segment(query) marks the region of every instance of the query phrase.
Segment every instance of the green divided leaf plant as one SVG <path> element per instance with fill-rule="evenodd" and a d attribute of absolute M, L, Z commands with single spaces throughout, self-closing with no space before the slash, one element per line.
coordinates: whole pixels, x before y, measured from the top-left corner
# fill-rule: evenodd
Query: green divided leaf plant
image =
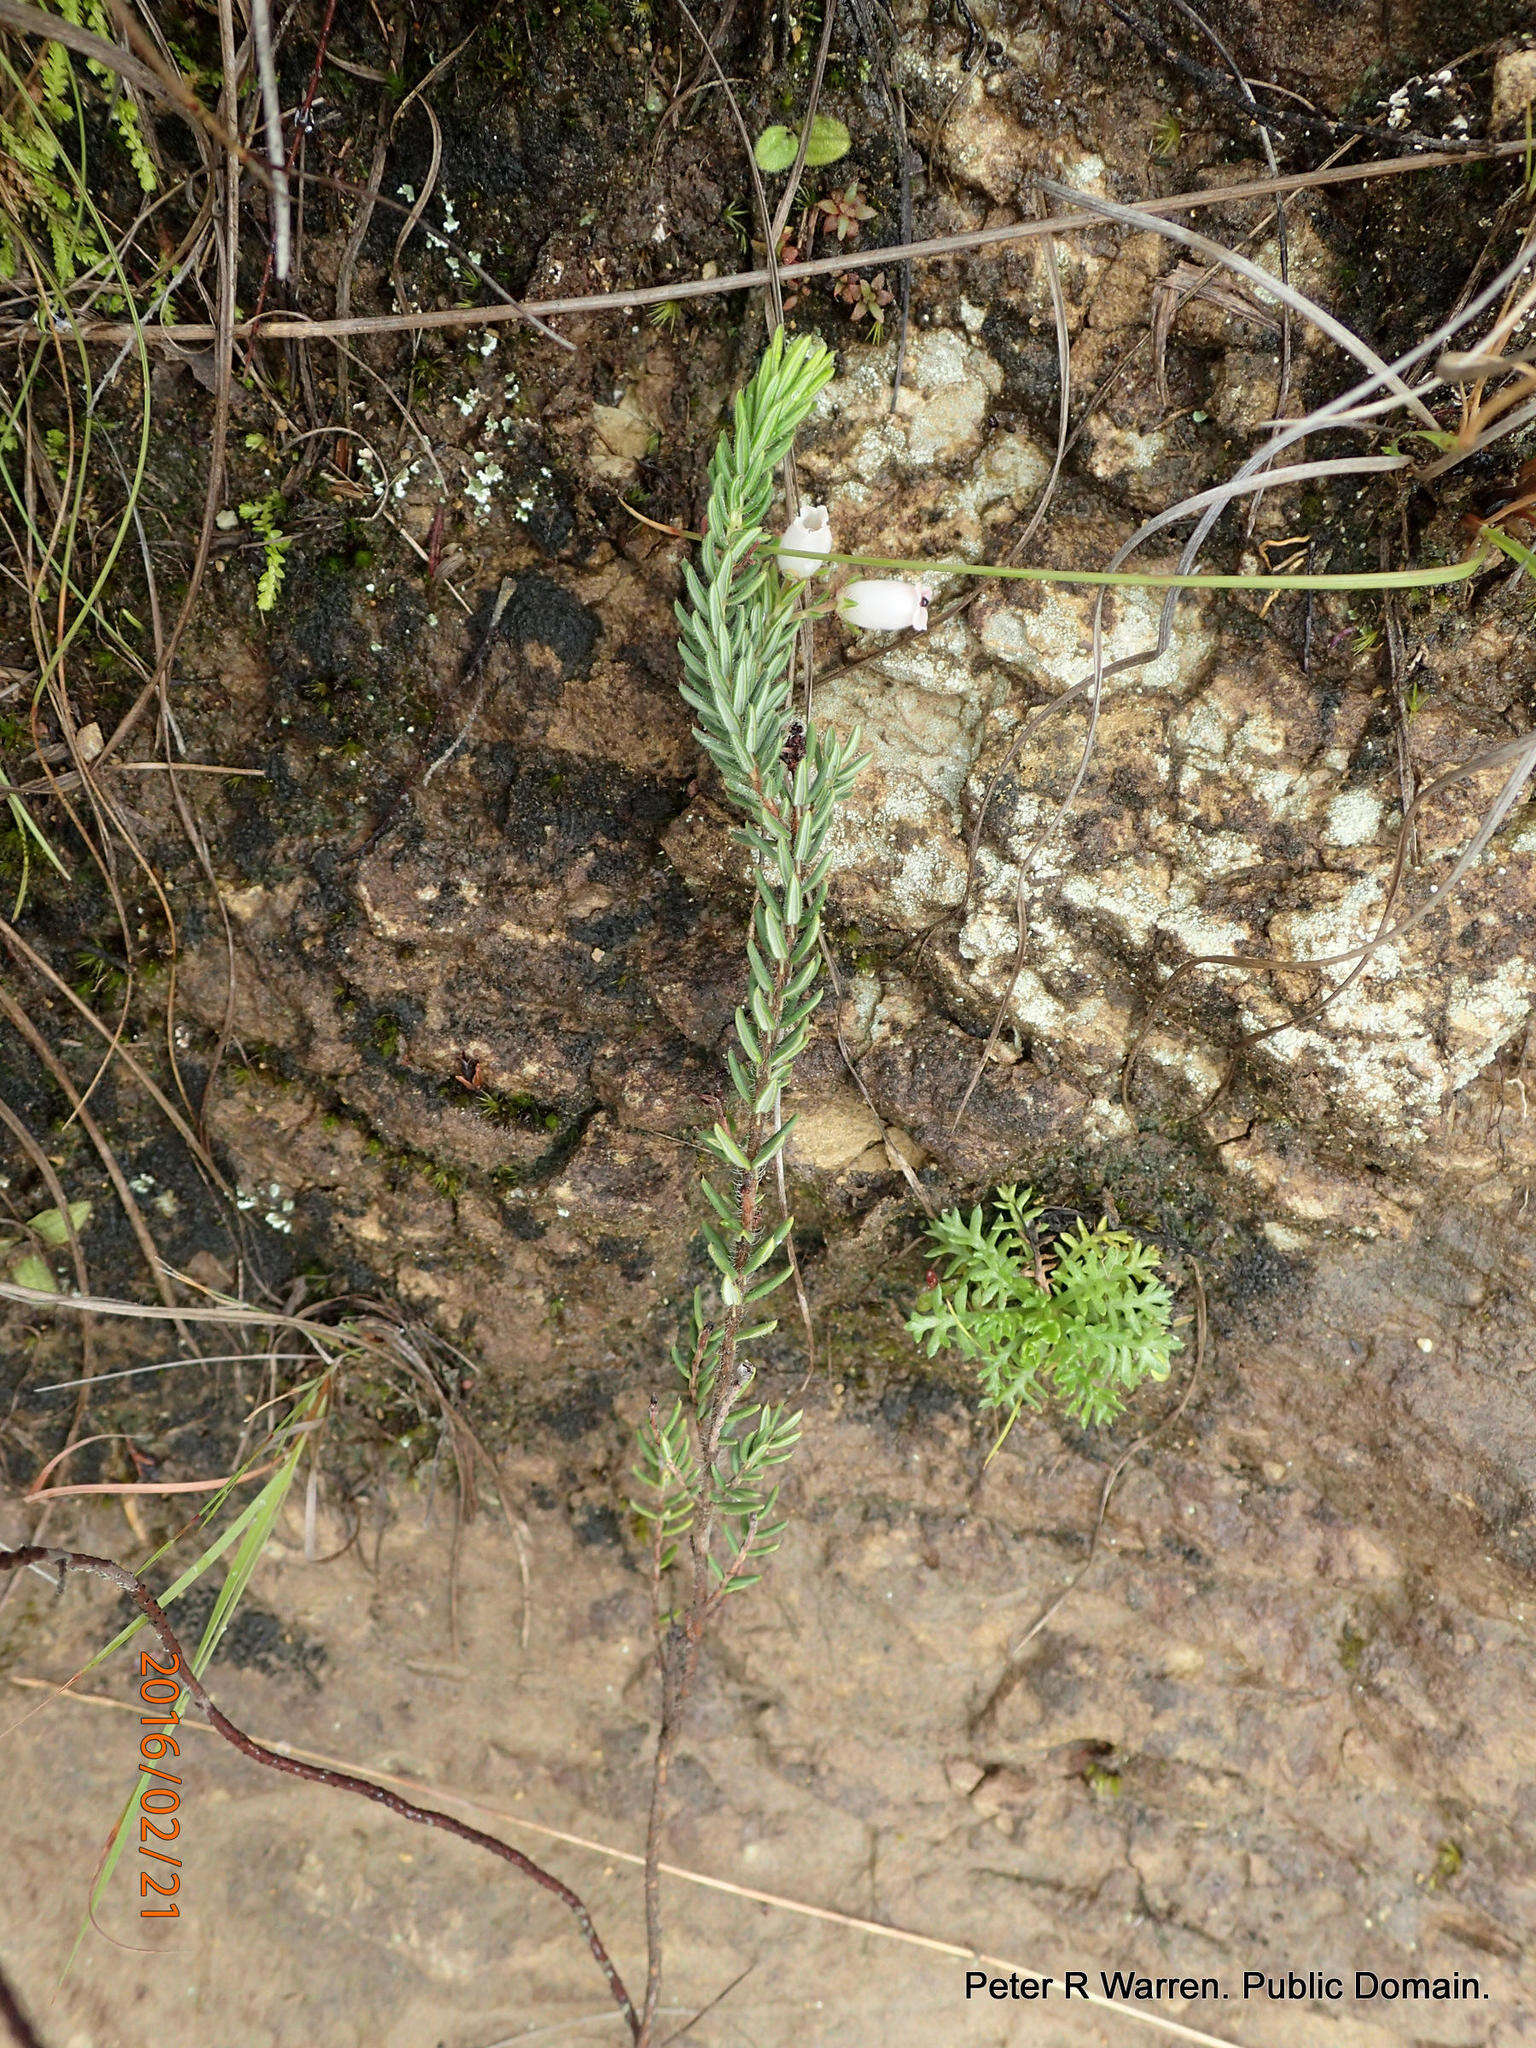
<path fill-rule="evenodd" d="M 950 1348 L 975 1362 L 984 1404 L 1005 1418 L 993 1456 L 1022 1412 L 1054 1396 L 1082 1426 L 1104 1425 L 1119 1416 L 1129 1396 L 1147 1379 L 1165 1380 L 1182 1341 L 1173 1333 L 1171 1291 L 1158 1274 L 1158 1253 L 1128 1232 L 1079 1224 L 1043 1248 L 1036 1227 L 1044 1210 L 1012 1185 L 996 1189 L 996 1211 L 987 1223 L 980 1208 L 946 1211 L 928 1233 L 940 1267 L 936 1283 L 921 1296 L 905 1327 L 930 1357 Z"/>
<path fill-rule="evenodd" d="M 67 286 L 80 272 L 104 260 L 104 248 L 96 227 L 69 188 L 79 174 L 65 164 L 63 135 L 74 130 L 83 163 L 84 133 L 78 82 L 67 50 L 61 43 L 46 43 L 34 71 L 24 78 L 7 59 L 0 67 L 10 91 L 7 112 L 0 116 L 0 277 L 14 277 L 32 227 L 40 225 L 47 236 L 57 281 Z M 155 192 L 159 182 L 132 96 L 108 67 L 87 58 L 86 69 L 108 95 L 111 121 L 144 193 Z M 111 41 L 118 31 L 104 0 L 54 0 L 54 11 L 65 20 Z"/>
<path fill-rule="evenodd" d="M 276 606 L 285 575 L 285 557 L 292 539 L 283 533 L 280 523 L 286 508 L 281 493 L 274 491 L 259 500 L 242 502 L 238 509 L 240 518 L 251 525 L 263 546 L 264 568 L 258 584 L 257 607 L 264 613 L 272 611 Z"/>

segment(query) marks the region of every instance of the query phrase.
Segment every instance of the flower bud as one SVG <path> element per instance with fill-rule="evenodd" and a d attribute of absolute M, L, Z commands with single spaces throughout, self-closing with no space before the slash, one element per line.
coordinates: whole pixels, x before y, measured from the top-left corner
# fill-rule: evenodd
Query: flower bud
<path fill-rule="evenodd" d="M 889 632 L 908 629 L 926 631 L 931 592 L 926 583 L 915 583 L 902 579 L 858 579 L 845 587 L 838 600 L 838 611 L 850 625 L 862 630 Z"/>
<path fill-rule="evenodd" d="M 820 573 L 832 548 L 832 537 L 827 509 L 823 506 L 807 504 L 787 527 L 780 543 L 776 558 L 780 574 L 789 581 L 803 582 Z"/>

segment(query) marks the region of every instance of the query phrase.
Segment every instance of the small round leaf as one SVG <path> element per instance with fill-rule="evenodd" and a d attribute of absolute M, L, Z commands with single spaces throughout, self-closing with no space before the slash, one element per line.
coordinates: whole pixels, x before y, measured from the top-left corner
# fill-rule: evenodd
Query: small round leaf
<path fill-rule="evenodd" d="M 810 137 L 805 160 L 808 167 L 820 167 L 837 161 L 849 153 L 851 138 L 847 127 L 835 117 L 817 114 L 812 121 Z"/>
<path fill-rule="evenodd" d="M 775 124 L 765 129 L 758 138 L 754 150 L 755 161 L 762 171 L 772 174 L 788 170 L 792 165 L 798 152 L 798 136 L 784 125 Z"/>

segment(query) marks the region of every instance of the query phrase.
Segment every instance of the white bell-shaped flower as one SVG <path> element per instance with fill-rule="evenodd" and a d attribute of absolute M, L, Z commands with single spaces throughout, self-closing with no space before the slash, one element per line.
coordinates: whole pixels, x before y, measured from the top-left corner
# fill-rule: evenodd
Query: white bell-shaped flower
<path fill-rule="evenodd" d="M 888 632 L 909 629 L 926 631 L 932 592 L 926 583 L 890 578 L 856 580 L 845 586 L 838 599 L 838 610 L 849 624 L 861 630 Z"/>
<path fill-rule="evenodd" d="M 790 581 L 803 582 L 820 573 L 832 548 L 832 536 L 827 509 L 819 505 L 805 505 L 784 531 L 776 557 L 780 574 Z"/>

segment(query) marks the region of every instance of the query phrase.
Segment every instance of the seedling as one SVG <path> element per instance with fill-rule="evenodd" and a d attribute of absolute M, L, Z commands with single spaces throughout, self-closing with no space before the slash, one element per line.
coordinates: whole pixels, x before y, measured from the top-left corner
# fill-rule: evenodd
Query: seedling
<path fill-rule="evenodd" d="M 990 1463 L 1025 1408 L 1038 1409 L 1050 1395 L 1083 1427 L 1112 1422 L 1145 1379 L 1166 1380 L 1173 1354 L 1183 1347 L 1172 1328 L 1172 1296 L 1159 1276 L 1156 1250 L 1126 1232 L 1082 1223 L 1048 1240 L 1039 1232 L 1044 1209 L 1012 1185 L 996 1189 L 996 1211 L 988 1224 L 979 1205 L 967 1218 L 958 1210 L 946 1211 L 928 1233 L 939 1263 L 905 1327 L 931 1358 L 948 1347 L 975 1362 L 984 1404 L 1005 1417 Z"/>
<path fill-rule="evenodd" d="M 847 154 L 851 146 L 849 131 L 843 123 L 833 117 L 818 114 L 813 118 L 804 160 L 806 167 L 817 168 L 836 162 Z M 759 136 L 754 147 L 754 154 L 758 167 L 766 173 L 775 174 L 791 170 L 799 150 L 799 135 L 784 125 L 776 124 L 765 129 Z"/>
<path fill-rule="evenodd" d="M 855 323 L 866 317 L 870 319 L 873 338 L 877 341 L 883 336 L 886 308 L 894 303 L 893 295 L 886 285 L 886 274 L 882 271 L 871 277 L 863 273 L 844 274 L 836 289 L 836 297 L 851 308 L 851 318 Z"/>
<path fill-rule="evenodd" d="M 875 217 L 875 209 L 867 204 L 861 196 L 859 180 L 853 180 L 843 191 L 834 193 L 817 202 L 817 209 L 824 217 L 829 230 L 834 232 L 840 244 L 846 240 L 858 241 L 862 223 Z"/>

